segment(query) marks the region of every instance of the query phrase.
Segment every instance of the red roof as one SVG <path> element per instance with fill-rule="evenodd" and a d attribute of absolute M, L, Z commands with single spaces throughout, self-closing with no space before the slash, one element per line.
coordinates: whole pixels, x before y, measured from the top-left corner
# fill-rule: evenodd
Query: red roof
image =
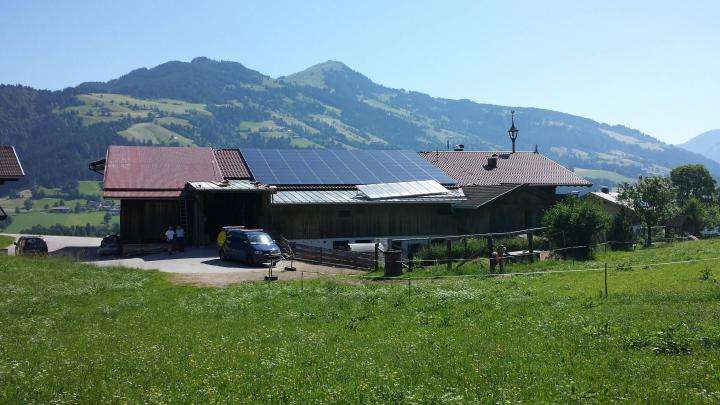
<path fill-rule="evenodd" d="M 107 154 L 104 179 L 104 196 L 117 198 L 121 195 L 126 198 L 156 198 L 169 195 L 168 191 L 177 191 L 173 195 L 179 195 L 179 191 L 183 189 L 186 183 L 192 181 L 222 181 L 223 179 L 211 148 L 191 147 L 150 147 L 128 146 L 109 146 Z"/>
<path fill-rule="evenodd" d="M 0 146 L 0 180 L 17 180 L 25 175 L 21 164 L 20 163 L 14 147 L 10 146 Z"/>
<path fill-rule="evenodd" d="M 235 149 L 220 149 L 215 151 L 215 156 L 222 174 L 225 179 L 252 179 L 252 176 L 239 150 Z"/>
<path fill-rule="evenodd" d="M 419 152 L 420 156 L 443 171 L 461 185 L 485 185 L 518 184 L 560 186 L 590 186 L 592 183 L 578 176 L 570 170 L 541 154 L 532 152 L 518 152 L 514 153 L 486 151 L 442 151 L 440 152 Z M 498 156 L 496 168 L 488 168 L 488 158 L 495 154 Z"/>
<path fill-rule="evenodd" d="M 181 194 L 181 190 L 106 190 L 102 193 L 104 198 L 119 198 L 124 199 L 137 198 L 142 199 L 153 198 L 151 199 L 160 198 L 178 198 Z"/>

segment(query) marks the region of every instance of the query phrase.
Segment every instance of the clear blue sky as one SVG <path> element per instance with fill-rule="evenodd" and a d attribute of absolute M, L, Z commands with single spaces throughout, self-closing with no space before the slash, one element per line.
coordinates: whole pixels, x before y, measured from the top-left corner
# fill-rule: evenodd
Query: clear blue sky
<path fill-rule="evenodd" d="M 425 92 L 438 97 L 466 98 L 481 102 L 553 109 L 639 129 L 670 143 L 678 143 L 708 129 L 720 128 L 720 1 L 490 1 L 229 1 L 55 1 L 3 0 L 0 6 L 0 83 L 19 83 L 41 88 L 58 89 L 87 81 L 106 81 L 139 67 L 151 67 L 169 60 L 189 60 L 197 56 L 236 61 L 273 77 L 289 74 L 326 60 L 339 60 L 376 81 L 388 86 Z"/>

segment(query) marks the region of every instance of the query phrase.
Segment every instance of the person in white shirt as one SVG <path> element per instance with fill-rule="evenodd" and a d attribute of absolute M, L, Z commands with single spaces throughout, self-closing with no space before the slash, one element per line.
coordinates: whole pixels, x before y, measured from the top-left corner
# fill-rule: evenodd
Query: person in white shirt
<path fill-rule="evenodd" d="M 172 255 L 174 239 L 175 239 L 175 232 L 172 226 L 169 226 L 167 232 L 166 230 L 165 235 L 166 241 L 168 245 L 168 255 Z"/>
<path fill-rule="evenodd" d="M 175 229 L 175 238 L 177 245 L 178 250 L 182 252 L 184 252 L 185 248 L 184 243 L 185 245 L 185 232 L 181 225 L 177 225 Z"/>

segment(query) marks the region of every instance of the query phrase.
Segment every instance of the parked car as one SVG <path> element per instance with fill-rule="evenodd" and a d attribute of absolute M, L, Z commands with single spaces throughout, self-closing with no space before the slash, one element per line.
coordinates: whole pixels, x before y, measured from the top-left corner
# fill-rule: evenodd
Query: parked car
<path fill-rule="evenodd" d="M 98 254 L 102 256 L 120 256 L 122 253 L 122 247 L 119 235 L 115 234 L 111 234 L 104 237 L 102 240 L 98 249 Z"/>
<path fill-rule="evenodd" d="M 281 250 L 271 237 L 261 229 L 248 229 L 241 227 L 224 227 L 220 232 L 217 239 L 220 259 L 225 260 L 237 260 L 245 262 L 249 264 L 258 264 L 268 262 L 274 263 L 282 259 Z"/>
<path fill-rule="evenodd" d="M 15 256 L 23 256 L 46 255 L 48 252 L 48 248 L 47 244 L 43 238 L 36 236 L 22 236 L 14 243 L 15 247 Z"/>

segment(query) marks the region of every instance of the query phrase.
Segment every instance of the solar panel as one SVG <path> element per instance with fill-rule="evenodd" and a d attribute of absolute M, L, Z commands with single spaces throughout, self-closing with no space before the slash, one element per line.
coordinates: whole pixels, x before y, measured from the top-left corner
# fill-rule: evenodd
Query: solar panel
<path fill-rule="evenodd" d="M 434 180 L 442 184 L 453 184 L 457 183 L 443 172 L 423 159 L 416 152 L 400 150 L 344 150 L 310 149 L 279 150 L 267 149 L 242 149 L 241 152 L 255 180 L 265 184 L 297 185 L 304 184 L 328 184 L 347 185 L 389 183 L 428 180 Z"/>
<path fill-rule="evenodd" d="M 370 184 L 364 185 L 358 185 L 357 189 L 369 199 L 373 200 L 403 197 L 422 196 L 446 194 L 450 191 L 434 180 L 424 180 L 422 181 Z"/>

